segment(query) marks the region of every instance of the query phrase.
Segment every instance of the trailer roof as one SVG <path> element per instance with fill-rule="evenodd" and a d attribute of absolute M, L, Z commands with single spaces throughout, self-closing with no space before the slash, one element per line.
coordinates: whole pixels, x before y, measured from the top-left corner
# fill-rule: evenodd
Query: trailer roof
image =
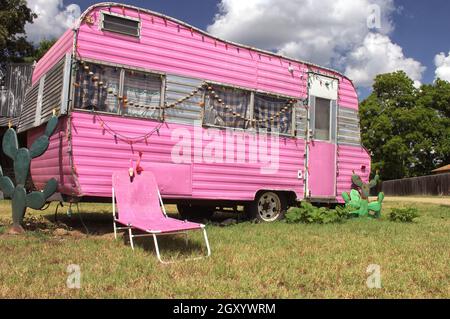
<path fill-rule="evenodd" d="M 219 37 L 212 35 L 205 31 L 198 28 L 187 23 L 172 17 L 153 11 L 149 9 L 137 7 L 132 5 L 119 3 L 115 2 L 102 2 L 93 5 L 87 8 L 81 15 L 75 28 L 78 29 L 85 16 L 94 9 L 98 7 L 112 7 L 114 6 L 127 8 L 136 10 L 141 12 L 145 12 L 150 14 L 156 16 L 167 19 L 184 26 L 197 32 L 201 34 L 212 38 L 219 41 L 239 47 L 244 48 L 269 55 L 276 57 L 282 58 L 293 62 L 297 62 L 301 63 L 335 73 L 345 78 L 353 83 L 353 81 L 346 76 L 340 72 L 334 69 L 318 65 L 313 63 L 279 54 L 269 51 L 265 50 L 223 39 Z"/>

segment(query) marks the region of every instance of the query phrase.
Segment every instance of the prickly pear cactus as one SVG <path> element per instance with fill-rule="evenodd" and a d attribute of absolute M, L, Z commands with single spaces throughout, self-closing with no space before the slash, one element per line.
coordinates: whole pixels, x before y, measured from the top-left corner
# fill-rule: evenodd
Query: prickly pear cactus
<path fill-rule="evenodd" d="M 378 170 L 375 176 L 369 183 L 364 183 L 358 175 L 353 172 L 352 181 L 355 185 L 359 187 L 360 191 L 359 193 L 356 189 L 351 190 L 350 195 L 345 192 L 342 193 L 342 196 L 345 202 L 346 207 L 350 207 L 356 209 L 350 213 L 359 216 L 369 216 L 377 218 L 381 217 L 382 202 L 384 198 L 384 195 L 381 191 L 378 195 L 377 201 L 371 202 L 369 204 L 368 198 L 370 193 L 370 189 L 376 186 L 379 179 Z"/>
<path fill-rule="evenodd" d="M 5 132 L 2 145 L 3 151 L 7 156 L 13 160 L 14 172 L 17 185 L 15 187 L 12 181 L 8 176 L 4 176 L 0 166 L 0 187 L 4 194 L 12 198 L 12 208 L 13 232 L 23 232 L 22 223 L 27 206 L 34 209 L 41 209 L 44 205 L 46 201 L 57 189 L 57 182 L 54 178 L 48 181 L 46 185 L 42 191 L 36 191 L 29 193 L 26 192 L 25 185 L 29 171 L 31 159 L 41 156 L 47 149 L 49 145 L 49 138 L 53 133 L 58 123 L 58 118 L 53 115 L 47 124 L 44 134 L 34 141 L 30 149 L 24 148 L 19 148 L 16 131 L 10 128 Z"/>

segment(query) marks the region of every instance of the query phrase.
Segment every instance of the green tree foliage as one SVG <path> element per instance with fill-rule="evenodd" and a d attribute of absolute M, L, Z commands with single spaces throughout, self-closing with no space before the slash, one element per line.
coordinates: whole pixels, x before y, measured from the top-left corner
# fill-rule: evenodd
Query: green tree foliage
<path fill-rule="evenodd" d="M 27 2 L 24 0 L 0 0 L 0 66 L 9 61 L 16 62 L 21 62 L 27 56 L 33 55 L 34 49 L 31 43 L 28 42 L 25 35 L 25 23 L 32 23 L 37 16 L 27 6 Z"/>
<path fill-rule="evenodd" d="M 26 62 L 30 62 L 39 61 L 45 54 L 55 43 L 58 39 L 54 39 L 46 40 L 48 39 L 43 39 L 37 46 L 33 51 L 32 54 L 24 59 Z"/>
<path fill-rule="evenodd" d="M 372 155 L 373 171 L 380 170 L 383 180 L 425 175 L 435 168 L 450 161 L 450 122 L 449 118 L 450 98 L 450 83 L 440 80 L 430 85 L 423 85 L 420 89 L 416 89 L 412 80 L 402 71 L 378 75 L 375 79 L 372 94 L 361 103 L 360 110 L 362 142 Z"/>

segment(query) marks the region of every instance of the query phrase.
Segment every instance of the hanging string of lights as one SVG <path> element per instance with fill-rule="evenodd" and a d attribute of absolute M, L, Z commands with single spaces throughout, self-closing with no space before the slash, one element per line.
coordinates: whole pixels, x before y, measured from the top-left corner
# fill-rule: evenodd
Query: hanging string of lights
<path fill-rule="evenodd" d="M 163 110 L 162 123 L 151 131 L 143 135 L 135 137 L 129 137 L 119 133 L 110 127 L 94 109 L 92 110 L 99 121 L 101 128 L 117 139 L 122 140 L 130 144 L 137 143 L 141 141 L 145 141 L 157 131 L 158 131 L 164 121 L 165 121 L 164 110 L 174 108 L 181 104 L 182 104 L 191 99 L 200 93 L 206 92 L 211 99 L 221 105 L 224 110 L 234 117 L 250 123 L 254 127 L 257 123 L 260 124 L 274 122 L 283 116 L 284 113 L 290 112 L 298 101 L 294 99 L 289 99 L 287 104 L 281 106 L 279 110 L 271 116 L 268 116 L 260 119 L 250 118 L 237 112 L 234 107 L 224 102 L 224 101 L 215 91 L 212 85 L 205 82 L 203 82 L 192 90 L 189 94 L 169 104 L 166 103 L 162 106 L 151 106 L 135 101 L 130 100 L 125 96 L 121 96 L 118 92 L 111 88 L 94 73 L 86 61 L 79 61 L 81 71 L 82 70 L 93 82 L 96 82 L 99 88 L 107 90 L 108 94 L 116 98 L 123 107 L 131 106 L 137 108 L 144 108 L 148 110 L 156 110 L 161 109 Z M 206 106 L 203 100 L 198 105 L 203 108 Z M 81 87 L 81 83 L 74 83 L 74 86 Z"/>
<path fill-rule="evenodd" d="M 119 139 L 131 145 L 144 141 L 147 145 L 148 141 L 148 137 L 149 139 L 156 131 L 159 135 L 159 131 L 163 124 L 163 122 L 160 123 L 149 132 L 143 135 L 133 137 L 129 137 L 118 132 L 109 126 L 107 123 L 97 112 L 93 111 L 94 113 L 94 120 L 98 120 L 98 122 L 103 131 L 108 133 L 112 136 L 113 136 L 115 140 Z"/>
<path fill-rule="evenodd" d="M 151 106 L 137 101 L 129 100 L 126 96 L 122 96 L 112 88 L 108 87 L 107 83 L 101 81 L 97 75 L 93 72 L 88 64 L 84 61 L 80 61 L 79 63 L 86 75 L 90 77 L 93 82 L 97 82 L 98 88 L 106 89 L 108 94 L 116 98 L 122 105 L 122 107 L 132 106 L 138 108 L 144 108 L 148 110 L 168 109 L 173 108 L 183 103 L 197 95 L 203 88 L 206 84 L 204 82 L 196 88 L 186 96 L 177 100 L 172 103 L 161 106 Z M 78 87 L 82 84 L 76 83 L 73 84 Z"/>
<path fill-rule="evenodd" d="M 285 113 L 292 109 L 292 108 L 297 102 L 297 100 L 289 99 L 288 103 L 281 107 L 280 106 L 280 110 L 273 115 L 262 119 L 248 118 L 233 109 L 233 107 L 225 103 L 220 97 L 214 90 L 212 86 L 208 85 L 207 88 L 209 96 L 212 99 L 222 106 L 226 111 L 230 112 L 233 116 L 242 120 L 251 123 L 253 126 L 257 123 L 263 123 L 272 122 L 276 119 L 281 117 Z"/>

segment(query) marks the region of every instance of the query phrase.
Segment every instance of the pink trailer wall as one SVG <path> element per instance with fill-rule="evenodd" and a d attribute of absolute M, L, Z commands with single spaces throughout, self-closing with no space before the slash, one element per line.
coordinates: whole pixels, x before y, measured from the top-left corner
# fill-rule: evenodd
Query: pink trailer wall
<path fill-rule="evenodd" d="M 353 170 L 361 177 L 363 181 L 367 182 L 369 177 L 370 171 L 370 157 L 366 150 L 362 147 L 351 146 L 343 145 L 338 145 L 337 162 L 337 193 L 338 199 L 341 203 L 342 201 L 341 195 L 344 191 L 348 192 L 351 188 L 351 176 Z"/>
<path fill-rule="evenodd" d="M 111 171 L 130 168 L 130 159 L 137 160 L 139 152 L 143 153 L 141 165 L 145 170 L 153 171 L 161 188 L 162 196 L 176 198 L 252 200 L 258 190 L 266 189 L 273 190 L 292 190 L 299 198 L 303 198 L 303 181 L 297 178 L 297 172 L 304 169 L 304 141 L 293 138 L 279 138 L 280 160 L 278 169 L 261 174 L 261 168 L 269 168 L 269 165 L 259 160 L 255 163 L 250 163 L 250 153 L 255 151 L 250 145 L 249 137 L 254 135 L 242 132 L 237 134 L 246 134 L 245 142 L 237 138 L 233 151 L 245 149 L 246 163 L 226 163 L 226 145 L 223 146 L 222 163 L 216 160 L 210 164 L 205 156 L 209 143 L 205 135 L 201 135 L 203 142 L 200 148 L 193 140 L 198 133 L 225 132 L 186 125 L 166 123 L 159 129 L 159 134 L 155 133 L 145 141 L 130 144 L 112 135 L 101 127 L 102 121 L 117 134 L 133 138 L 150 132 L 159 124 L 155 121 L 104 115 L 99 117 L 87 112 L 73 112 L 72 117 L 72 134 L 73 158 L 82 195 L 89 196 L 111 196 Z M 172 153 L 181 133 L 189 134 L 192 139 L 190 161 L 180 164 L 174 163 Z M 203 154 L 203 160 L 196 160 L 196 154 Z M 262 136 L 259 141 L 261 146 Z"/>
<path fill-rule="evenodd" d="M 81 58 L 98 60 L 121 64 L 174 74 L 209 80 L 297 97 L 306 97 L 307 66 L 303 63 L 291 61 L 234 45 L 229 44 L 191 30 L 184 26 L 171 20 L 125 7 L 111 7 L 111 12 L 142 19 L 141 38 L 139 39 L 103 31 L 99 29 L 100 11 L 108 11 L 107 7 L 101 8 L 97 7 L 87 14 L 96 21 L 91 25 L 82 22 L 77 39 L 77 53 Z M 289 65 L 293 67 L 293 73 L 289 72 Z"/>
<path fill-rule="evenodd" d="M 73 174 L 70 161 L 70 150 L 67 131 L 67 117 L 61 117 L 57 128 L 51 137 L 49 146 L 47 150 L 43 155 L 32 160 L 30 168 L 32 180 L 38 189 L 42 189 L 50 178 L 57 178 L 59 186 L 58 191 L 67 194 L 78 194 L 78 187 L 75 174 Z M 43 125 L 28 131 L 27 139 L 28 147 L 39 137 L 43 134 L 46 125 Z"/>

